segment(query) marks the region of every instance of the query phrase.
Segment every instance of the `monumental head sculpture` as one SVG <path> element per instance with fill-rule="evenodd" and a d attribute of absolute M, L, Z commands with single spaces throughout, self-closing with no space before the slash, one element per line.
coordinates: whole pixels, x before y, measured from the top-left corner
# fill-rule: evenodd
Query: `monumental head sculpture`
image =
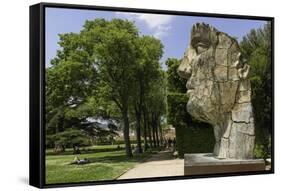
<path fill-rule="evenodd" d="M 188 97 L 187 110 L 191 115 L 197 119 L 208 123 L 212 125 L 214 129 L 215 141 L 214 154 L 219 158 L 224 158 L 247 159 L 253 158 L 254 141 L 255 137 L 254 132 L 254 122 L 251 101 L 251 88 L 249 78 L 249 66 L 243 58 L 238 44 L 237 40 L 207 24 L 201 23 L 197 23 L 192 28 L 190 38 L 190 42 L 178 70 L 179 75 L 183 78 L 187 79 L 186 87 Z"/>

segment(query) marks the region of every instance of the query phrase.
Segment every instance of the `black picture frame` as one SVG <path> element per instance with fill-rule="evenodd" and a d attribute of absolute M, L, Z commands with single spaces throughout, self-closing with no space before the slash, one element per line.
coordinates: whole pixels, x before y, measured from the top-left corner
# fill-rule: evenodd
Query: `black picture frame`
<path fill-rule="evenodd" d="M 29 184 L 39 188 L 51 188 L 56 187 L 79 186 L 92 185 L 141 182 L 176 180 L 182 179 L 205 178 L 215 177 L 238 176 L 246 175 L 269 174 L 274 173 L 275 164 L 274 157 L 274 18 L 272 17 L 256 16 L 223 14 L 177 11 L 144 9 L 117 7 L 110 7 L 87 5 L 61 4 L 53 3 L 40 3 L 35 5 L 30 6 L 30 77 L 30 122 L 29 147 L 30 151 L 29 156 Z M 45 184 L 45 8 L 59 8 L 87 10 L 118 11 L 123 12 L 146 13 L 192 16 L 209 17 L 222 18 L 230 18 L 256 20 L 270 21 L 272 26 L 272 36 L 271 40 L 272 52 L 271 59 L 272 57 L 272 113 L 272 125 L 271 154 L 272 152 L 271 170 L 267 171 L 232 173 L 201 175 L 184 176 L 162 177 L 139 179 L 115 180 L 109 180 L 89 182 L 50 184 Z"/>

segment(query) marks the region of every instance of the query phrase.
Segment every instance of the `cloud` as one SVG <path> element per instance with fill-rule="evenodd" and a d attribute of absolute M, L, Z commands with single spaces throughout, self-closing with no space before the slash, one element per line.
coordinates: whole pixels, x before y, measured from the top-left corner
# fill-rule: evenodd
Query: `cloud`
<path fill-rule="evenodd" d="M 140 13 L 121 13 L 119 12 L 115 14 L 122 17 L 124 17 L 130 20 L 134 20 L 144 22 L 152 33 L 152 35 L 158 38 L 160 38 L 167 35 L 169 30 L 171 29 L 170 23 L 171 23 L 173 17 L 169 15 L 148 14 Z"/>

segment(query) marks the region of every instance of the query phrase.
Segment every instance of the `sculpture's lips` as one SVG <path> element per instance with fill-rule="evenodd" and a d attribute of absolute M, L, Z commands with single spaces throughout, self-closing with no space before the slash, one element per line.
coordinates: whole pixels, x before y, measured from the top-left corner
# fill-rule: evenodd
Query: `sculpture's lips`
<path fill-rule="evenodd" d="M 187 93 L 188 94 L 194 91 L 194 88 L 191 83 L 186 83 Z"/>
<path fill-rule="evenodd" d="M 189 94 L 193 92 L 195 90 L 193 89 L 188 89 L 186 94 Z"/>
<path fill-rule="evenodd" d="M 194 89 L 193 84 L 189 83 L 189 80 L 186 84 L 186 88 L 187 90 L 191 90 Z"/>

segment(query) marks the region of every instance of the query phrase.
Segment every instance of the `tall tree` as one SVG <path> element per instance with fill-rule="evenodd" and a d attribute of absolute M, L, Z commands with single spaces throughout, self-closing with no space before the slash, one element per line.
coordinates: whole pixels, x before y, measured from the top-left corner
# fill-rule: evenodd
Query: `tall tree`
<path fill-rule="evenodd" d="M 139 113 L 137 122 L 143 119 L 143 126 L 144 146 L 144 150 L 147 150 L 148 143 L 147 136 L 149 137 L 149 143 L 151 147 L 151 134 L 148 119 L 149 117 L 147 113 L 147 107 L 146 100 L 148 96 L 148 92 L 151 87 L 151 83 L 158 78 L 161 67 L 159 61 L 161 59 L 163 52 L 163 46 L 161 41 L 151 36 L 142 36 L 138 41 L 139 50 L 140 56 L 138 61 L 139 65 L 136 78 L 138 83 L 137 85 L 138 95 L 138 99 L 135 100 L 136 104 L 136 108 Z"/>
<path fill-rule="evenodd" d="M 72 134 L 79 132 L 76 137 L 83 139 L 83 135 L 86 133 L 89 138 L 96 139 L 101 136 L 111 136 L 116 134 L 114 129 L 115 127 L 109 118 L 112 118 L 112 113 L 116 114 L 115 108 L 113 107 L 111 103 L 102 103 L 102 99 L 98 99 L 95 95 L 97 94 L 97 88 L 100 80 L 98 76 L 98 70 L 97 65 L 93 60 L 93 53 L 92 49 L 87 50 L 88 45 L 84 43 L 81 34 L 69 33 L 65 34 L 61 34 L 59 44 L 61 48 L 57 53 L 57 56 L 52 60 L 50 65 L 46 70 L 46 132 L 48 139 L 48 145 L 63 147 L 66 145 L 60 140 L 64 139 L 63 135 L 69 135 L 69 141 L 71 141 Z M 95 116 L 107 120 L 107 129 L 100 128 L 100 125 L 94 120 Z M 77 145 L 77 139 L 73 138 L 72 143 Z M 61 135 L 63 139 L 58 139 Z"/>
<path fill-rule="evenodd" d="M 137 45 L 138 31 L 132 22 L 126 20 L 114 19 L 110 21 L 106 21 L 100 18 L 99 20 L 87 21 L 81 33 L 85 40 L 85 43 L 90 43 L 93 47 L 94 52 L 93 57 L 98 66 L 101 82 L 99 85 L 101 91 L 106 99 L 113 101 L 119 109 L 122 117 L 123 125 L 123 134 L 126 147 L 126 153 L 128 157 L 132 156 L 131 144 L 129 134 L 129 118 L 128 114 L 129 110 L 129 103 L 133 95 L 135 70 L 136 71 L 138 51 Z M 99 39 L 96 43 L 95 39 Z M 92 42 L 93 37 L 95 42 Z"/>
<path fill-rule="evenodd" d="M 157 78 L 150 82 L 150 86 L 146 99 L 147 107 L 147 113 L 150 117 L 149 119 L 150 123 L 150 127 L 154 146 L 159 146 L 159 139 L 162 139 L 161 137 L 159 138 L 160 133 L 160 119 L 165 117 L 166 113 L 166 85 L 165 74 L 163 71 L 159 71 L 158 75 L 157 73 Z"/>
<path fill-rule="evenodd" d="M 268 157 L 270 153 L 270 138 L 272 123 L 273 123 L 272 118 L 272 79 L 271 70 L 272 66 L 271 53 L 271 24 L 269 21 L 263 28 L 257 29 L 253 29 L 244 37 L 240 44 L 240 47 L 244 56 L 251 67 L 250 72 L 250 78 L 252 90 L 252 101 L 255 121 L 256 131 L 256 135 L 257 137 L 256 142 L 263 145 L 263 149 L 264 157 Z"/>
<path fill-rule="evenodd" d="M 132 156 L 129 134 L 129 121 L 128 116 L 129 102 L 132 97 L 133 84 L 135 75 L 134 73 L 137 62 L 137 45 L 138 31 L 133 23 L 125 20 L 115 19 L 111 21 L 107 21 L 103 19 L 97 19 L 93 21 L 86 21 L 80 33 L 72 33 L 60 35 L 60 45 L 62 49 L 58 51 L 56 58 L 52 60 L 51 67 L 47 69 L 47 86 L 46 90 L 47 98 L 47 120 L 49 123 L 48 127 L 56 127 L 48 129 L 57 129 L 63 132 L 66 125 L 66 111 L 78 108 L 86 102 L 88 97 L 100 97 L 99 103 L 102 100 L 109 103 L 113 102 L 120 112 L 124 126 L 123 131 L 126 147 L 127 156 Z"/>
<path fill-rule="evenodd" d="M 149 135 L 151 131 L 147 131 L 149 114 L 145 114 L 154 106 L 148 104 L 149 94 L 154 80 L 158 80 L 161 69 L 159 61 L 163 52 L 163 46 L 160 40 L 150 36 L 139 36 L 138 31 L 134 24 L 128 20 L 114 19 L 110 21 L 103 19 L 97 19 L 90 21 L 86 21 L 82 29 L 79 33 L 70 33 L 60 35 L 60 43 L 61 49 L 57 51 L 57 55 L 52 61 L 51 66 L 47 70 L 47 111 L 48 131 L 54 133 L 63 132 L 66 128 L 72 128 L 75 126 L 85 130 L 90 134 L 96 135 L 97 126 L 88 119 L 100 117 L 107 120 L 112 117 L 121 119 L 119 124 L 123 124 L 123 132 L 127 156 L 132 156 L 131 144 L 129 133 L 129 124 L 132 119 L 132 114 L 134 113 L 137 135 L 138 150 L 142 152 L 141 143 L 141 126 L 145 127 L 143 132 L 145 145 L 145 151 L 147 144 L 147 134 Z"/>
<path fill-rule="evenodd" d="M 60 35 L 60 42 L 61 50 L 58 50 L 57 55 L 51 62 L 51 66 L 46 69 L 46 113 L 47 123 L 46 125 L 47 133 L 55 133 L 62 132 L 69 127 L 72 122 L 68 119 L 66 114 L 70 108 L 75 109 L 85 102 L 88 95 L 92 94 L 93 89 L 95 89 L 97 72 L 89 58 L 89 54 L 79 48 L 81 40 L 77 34 L 71 33 L 68 34 Z"/>

